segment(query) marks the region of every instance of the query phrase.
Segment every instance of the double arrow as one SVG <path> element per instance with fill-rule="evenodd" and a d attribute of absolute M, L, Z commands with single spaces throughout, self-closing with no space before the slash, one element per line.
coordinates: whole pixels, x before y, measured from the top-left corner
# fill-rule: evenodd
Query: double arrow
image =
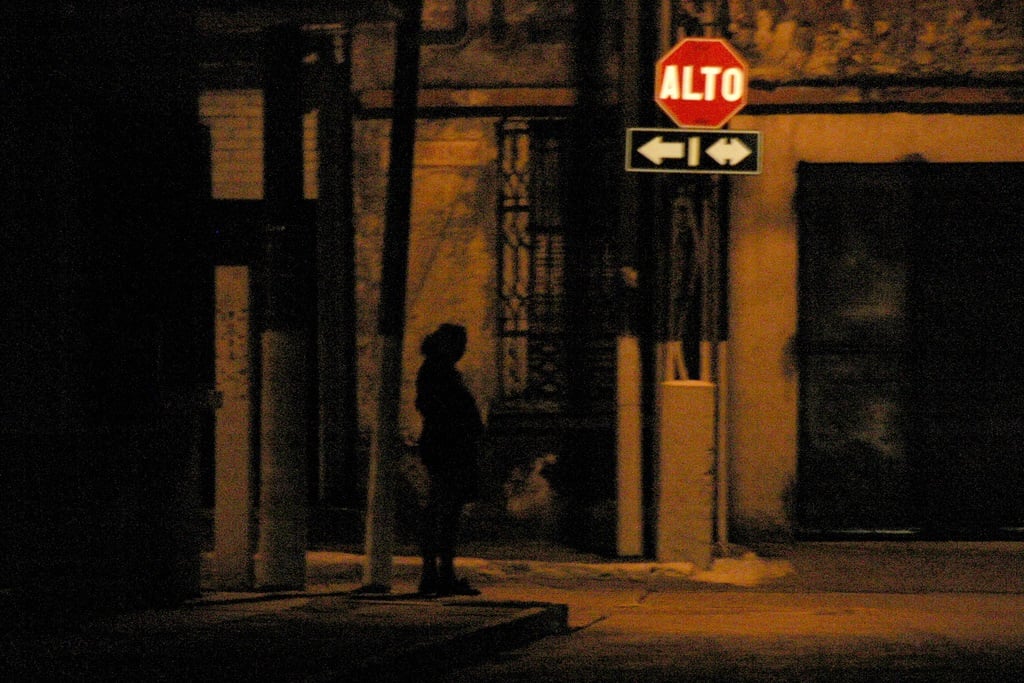
<path fill-rule="evenodd" d="M 700 167 L 701 145 L 701 137 L 690 136 L 687 141 L 667 142 L 660 135 L 653 138 L 637 149 L 638 152 L 653 163 L 660 166 L 665 159 L 687 159 L 687 166 Z M 705 150 L 706 154 L 721 166 L 734 166 L 740 163 L 753 153 L 753 150 L 737 137 L 720 137 Z"/>

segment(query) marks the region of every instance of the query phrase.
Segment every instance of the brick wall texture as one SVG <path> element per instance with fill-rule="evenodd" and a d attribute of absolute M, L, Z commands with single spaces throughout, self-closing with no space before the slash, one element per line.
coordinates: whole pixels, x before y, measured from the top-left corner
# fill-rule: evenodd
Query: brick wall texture
<path fill-rule="evenodd" d="M 259 89 L 207 90 L 201 94 L 199 106 L 200 121 L 209 128 L 211 139 L 211 182 L 213 198 L 227 200 L 257 200 L 263 198 L 263 93 Z M 316 199 L 317 189 L 316 111 L 304 116 L 304 194 L 307 199 Z"/>

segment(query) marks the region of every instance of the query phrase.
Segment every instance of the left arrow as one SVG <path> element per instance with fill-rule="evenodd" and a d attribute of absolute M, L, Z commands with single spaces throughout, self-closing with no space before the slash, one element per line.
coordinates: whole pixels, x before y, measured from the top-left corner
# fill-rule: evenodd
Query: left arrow
<path fill-rule="evenodd" d="M 686 143 L 682 142 L 665 142 L 662 136 L 659 135 L 653 138 L 637 149 L 638 152 L 656 165 L 660 165 L 664 159 L 680 159 L 684 157 L 686 150 Z"/>

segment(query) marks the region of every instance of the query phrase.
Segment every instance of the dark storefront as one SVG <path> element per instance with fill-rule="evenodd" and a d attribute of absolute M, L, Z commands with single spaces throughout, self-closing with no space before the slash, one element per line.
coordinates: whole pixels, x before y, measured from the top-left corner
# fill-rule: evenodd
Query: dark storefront
<path fill-rule="evenodd" d="M 1017 164 L 801 164 L 799 178 L 800 243 L 798 352 L 802 376 L 798 478 L 799 525 L 806 531 L 839 530 L 910 531 L 932 537 L 1007 537 L 1024 527 L 1022 438 L 1024 434 L 1024 349 L 1019 338 L 1024 325 L 1024 230 L 1024 200 L 1017 189 L 1024 183 L 1024 166 Z"/>

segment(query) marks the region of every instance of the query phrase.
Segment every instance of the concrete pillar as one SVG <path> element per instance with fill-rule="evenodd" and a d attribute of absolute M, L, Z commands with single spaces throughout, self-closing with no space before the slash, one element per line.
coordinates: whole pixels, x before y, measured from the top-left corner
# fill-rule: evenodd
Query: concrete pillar
<path fill-rule="evenodd" d="M 683 380 L 662 382 L 660 386 L 659 437 L 659 460 L 657 470 L 656 511 L 656 557 L 658 561 L 686 561 L 694 563 L 700 570 L 711 567 L 714 537 L 716 401 L 715 385 L 708 382 Z"/>
<path fill-rule="evenodd" d="M 255 564 L 256 587 L 263 589 L 302 589 L 306 580 L 307 507 L 306 502 L 306 459 L 308 432 L 305 416 L 307 403 L 305 373 L 307 358 L 307 341 L 304 336 L 287 330 L 267 330 L 261 335 L 262 377 L 262 394 L 260 414 L 260 468 L 259 539 Z"/>
<path fill-rule="evenodd" d="M 302 90 L 304 38 L 297 26 L 282 26 L 268 32 L 264 45 L 264 193 L 268 224 L 264 238 L 260 348 L 261 355 L 259 535 L 255 565 L 256 586 L 265 589 L 293 589 L 305 586 L 307 478 L 309 439 L 307 371 L 312 293 L 309 275 L 309 232 L 302 220 L 303 184 L 303 111 Z"/>
<path fill-rule="evenodd" d="M 255 357 L 250 313 L 251 297 L 250 269 L 245 266 L 219 266 L 215 272 L 215 378 L 218 401 L 216 412 L 215 444 L 214 572 L 216 586 L 222 590 L 244 590 L 253 588 L 255 470 L 254 465 L 254 389 L 253 384 Z"/>
<path fill-rule="evenodd" d="M 366 516 L 365 543 L 364 589 L 370 592 L 389 592 L 393 576 L 393 556 L 395 544 L 395 511 L 394 488 L 397 477 L 397 460 L 401 451 L 401 441 L 397 431 L 401 381 L 401 340 L 391 337 L 379 337 L 381 345 L 381 387 L 379 395 L 377 416 L 378 424 L 387 426 L 377 429 L 372 442 L 368 478 L 368 496 Z"/>

